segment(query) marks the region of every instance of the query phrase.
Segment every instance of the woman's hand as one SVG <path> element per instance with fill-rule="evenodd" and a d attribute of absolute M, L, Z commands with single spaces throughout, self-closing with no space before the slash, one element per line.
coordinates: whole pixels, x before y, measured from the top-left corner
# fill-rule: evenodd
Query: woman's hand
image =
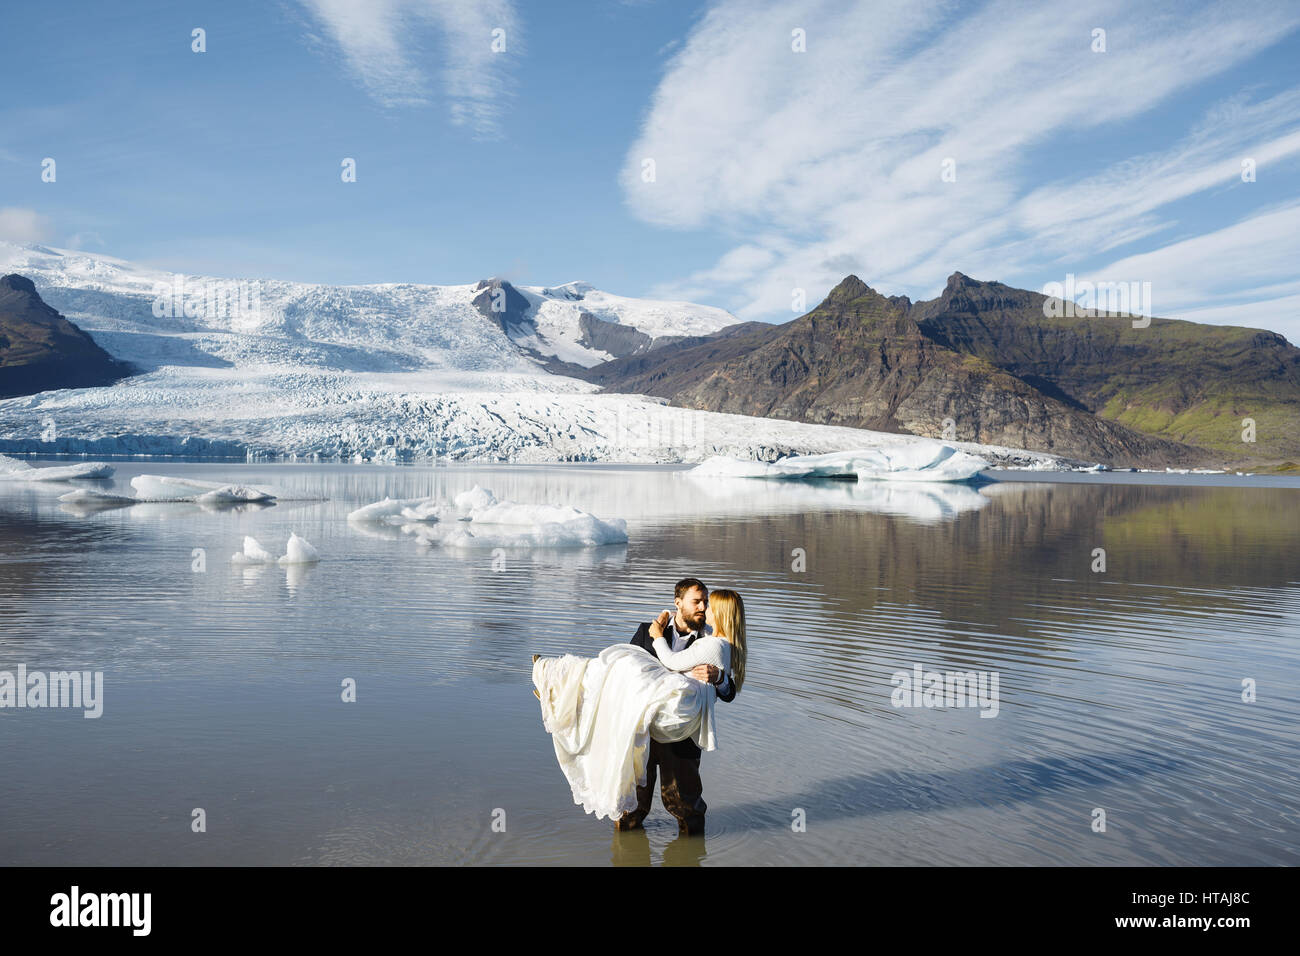
<path fill-rule="evenodd" d="M 656 639 L 663 636 L 664 630 L 667 626 L 671 618 L 670 613 L 665 610 L 659 614 L 657 618 L 650 624 L 649 633 L 652 639 Z"/>

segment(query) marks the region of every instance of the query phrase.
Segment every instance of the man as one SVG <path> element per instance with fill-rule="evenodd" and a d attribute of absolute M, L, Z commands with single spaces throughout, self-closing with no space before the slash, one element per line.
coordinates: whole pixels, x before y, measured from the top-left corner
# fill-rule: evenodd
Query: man
<path fill-rule="evenodd" d="M 627 813 L 616 822 L 617 830 L 630 830 L 640 827 L 650 810 L 657 776 L 660 781 L 660 794 L 663 805 L 678 820 L 680 833 L 696 834 L 703 833 L 706 805 L 702 797 L 702 784 L 699 773 L 701 751 L 690 738 L 671 744 L 650 739 L 646 784 L 637 788 L 638 808 Z M 674 653 L 688 648 L 703 632 L 709 594 L 703 583 L 696 578 L 685 578 L 677 583 L 674 590 L 675 615 L 664 631 L 664 637 Z M 714 665 L 701 664 L 687 673 L 690 677 L 715 684 L 719 701 L 730 702 L 735 698 L 734 682 Z M 631 642 L 657 656 L 647 622 L 641 624 Z"/>

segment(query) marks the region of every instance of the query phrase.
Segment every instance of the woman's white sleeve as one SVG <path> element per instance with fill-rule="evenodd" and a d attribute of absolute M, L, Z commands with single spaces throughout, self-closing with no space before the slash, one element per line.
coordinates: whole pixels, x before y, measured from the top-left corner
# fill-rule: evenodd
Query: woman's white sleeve
<path fill-rule="evenodd" d="M 716 649 L 712 648 L 704 641 L 698 641 L 684 651 L 672 652 L 666 639 L 662 636 L 654 640 L 654 647 L 659 660 L 672 670 L 682 672 L 686 671 L 700 664 L 717 664 Z"/>

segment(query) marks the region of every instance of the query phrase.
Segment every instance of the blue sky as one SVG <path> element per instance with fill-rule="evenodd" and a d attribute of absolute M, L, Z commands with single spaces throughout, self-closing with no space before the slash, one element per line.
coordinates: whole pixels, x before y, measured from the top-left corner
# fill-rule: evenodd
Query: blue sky
<path fill-rule="evenodd" d="M 1300 4 L 950 3 L 739 2 L 451 0 L 10 4 L 0 44 L 6 94 L 0 106 L 0 238 L 34 240 L 189 272 L 341 283 L 391 282 L 464 283 L 495 273 L 538 286 L 582 278 L 615 293 L 683 298 L 728 308 L 742 318 L 787 321 L 799 288 L 810 307 L 850 271 L 885 293 L 933 297 L 953 270 L 1034 289 L 1067 276 L 1150 283 L 1155 314 L 1269 328 L 1300 340 Z M 357 183 L 340 181 L 342 158 L 356 158 Z M 56 159 L 56 182 L 40 181 L 44 157 Z M 193 27 L 206 30 L 206 53 L 191 51 Z M 1241 181 L 1242 160 L 1255 159 L 1255 182 Z M 504 30 L 505 51 L 492 51 L 493 30 Z M 642 177 L 645 158 L 656 164 L 652 183 Z"/>

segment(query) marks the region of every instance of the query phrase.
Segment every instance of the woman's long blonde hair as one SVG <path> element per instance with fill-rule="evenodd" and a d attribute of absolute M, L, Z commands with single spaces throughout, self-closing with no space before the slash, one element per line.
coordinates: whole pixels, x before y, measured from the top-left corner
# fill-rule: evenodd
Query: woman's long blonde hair
<path fill-rule="evenodd" d="M 709 597 L 710 606 L 713 611 L 715 634 L 724 638 L 731 644 L 730 667 L 736 691 L 739 692 L 744 682 L 746 661 L 745 615 L 743 601 L 737 592 L 727 589 L 720 589 L 712 592 Z"/>

